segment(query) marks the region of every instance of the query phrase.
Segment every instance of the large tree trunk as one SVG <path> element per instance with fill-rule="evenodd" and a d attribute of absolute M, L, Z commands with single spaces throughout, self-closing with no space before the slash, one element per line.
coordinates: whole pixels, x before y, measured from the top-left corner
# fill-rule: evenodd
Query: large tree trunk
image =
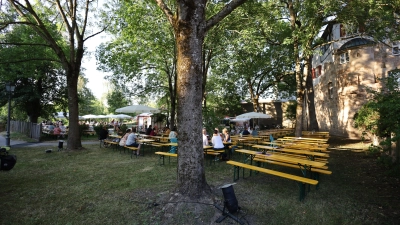
<path fill-rule="evenodd" d="M 307 99 L 307 103 L 309 119 L 309 129 L 315 131 L 319 131 L 319 127 L 315 112 L 314 93 L 313 84 L 311 70 L 312 65 L 311 64 L 312 56 L 308 57 L 308 61 L 304 74 L 306 74 L 307 78 L 306 79 L 306 85 Z"/>
<path fill-rule="evenodd" d="M 79 131 L 79 116 L 78 95 L 77 86 L 78 80 L 78 76 L 77 74 L 73 74 L 73 71 L 67 71 L 67 77 L 68 99 L 69 121 L 68 137 L 67 144 L 68 149 L 72 150 L 79 149 L 82 147 L 81 141 L 81 137 Z M 79 70 L 78 73 L 79 75 Z"/>
<path fill-rule="evenodd" d="M 179 193 L 189 197 L 196 198 L 203 195 L 203 191 L 209 191 L 210 189 L 205 179 L 204 162 L 204 157 L 201 134 L 202 130 L 202 76 L 203 63 L 202 56 L 202 49 L 205 32 L 205 6 L 203 1 L 194 1 L 190 4 L 179 1 L 181 11 L 178 12 L 178 19 L 174 25 L 178 55 L 177 68 L 178 78 L 177 82 L 178 118 L 179 156 L 178 154 L 178 187 Z"/>

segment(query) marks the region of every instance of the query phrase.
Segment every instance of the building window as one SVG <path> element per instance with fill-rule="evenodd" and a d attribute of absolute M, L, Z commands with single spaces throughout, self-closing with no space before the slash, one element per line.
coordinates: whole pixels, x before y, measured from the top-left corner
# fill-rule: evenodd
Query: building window
<path fill-rule="evenodd" d="M 395 55 L 400 55 L 400 42 L 394 42 L 393 45 L 392 50 L 392 54 Z"/>
<path fill-rule="evenodd" d="M 340 54 L 340 64 L 344 64 L 349 62 L 349 53 L 348 52 Z"/>

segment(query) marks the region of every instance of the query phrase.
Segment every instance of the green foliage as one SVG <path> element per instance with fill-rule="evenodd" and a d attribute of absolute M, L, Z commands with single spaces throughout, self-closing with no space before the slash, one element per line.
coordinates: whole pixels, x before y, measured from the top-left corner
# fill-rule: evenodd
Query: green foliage
<path fill-rule="evenodd" d="M 368 154 L 370 155 L 377 156 L 375 155 L 380 155 L 380 154 L 382 151 L 383 150 L 382 147 L 373 145 L 372 143 L 368 148 Z"/>
<path fill-rule="evenodd" d="M 107 94 L 107 103 L 109 107 L 108 106 L 108 111 L 114 113 L 116 109 L 124 107 L 131 104 L 130 103 L 130 102 L 126 95 L 123 93 L 122 92 L 120 89 L 114 88 L 112 91 Z"/>
<path fill-rule="evenodd" d="M 222 128 L 226 127 L 222 125 L 221 124 L 221 120 L 225 117 L 222 115 L 217 113 L 213 110 L 203 110 L 203 127 L 206 128 L 208 134 L 212 134 L 215 128 L 219 128 L 220 132 L 222 131 Z"/>
<path fill-rule="evenodd" d="M 84 131 L 89 129 L 89 125 L 85 124 L 79 124 L 79 133 L 81 137 L 84 133 Z"/>
<path fill-rule="evenodd" d="M 372 99 L 359 110 L 355 118 L 355 126 L 364 131 L 368 131 L 375 134 L 385 140 L 381 142 L 381 145 L 387 146 L 382 149 L 387 152 L 391 153 L 392 143 L 397 141 L 395 155 L 399 164 L 400 150 L 400 140 L 400 116 L 400 94 L 399 86 L 400 76 L 400 70 L 393 70 L 395 71 L 390 71 L 387 78 L 382 80 L 383 87 L 381 91 L 377 91 L 369 90 L 372 95 Z"/>
<path fill-rule="evenodd" d="M 122 124 L 120 127 L 120 129 L 124 134 L 128 128 L 126 124 Z M 97 133 L 97 132 L 96 131 L 96 133 Z"/>
<path fill-rule="evenodd" d="M 100 132 L 103 128 L 104 125 L 99 125 L 97 126 L 93 126 L 94 131 L 95 131 L 97 136 L 99 136 Z M 121 129 L 122 131 L 122 128 Z"/>
<path fill-rule="evenodd" d="M 57 107 L 64 108 L 67 106 L 66 87 L 66 81 L 64 72 L 54 52 L 49 49 L 42 37 L 27 26 L 19 26 L 13 28 L 0 37 L 0 72 L 0 80 L 5 81 L 10 81 L 16 85 L 15 93 L 12 97 L 13 105 L 13 115 L 15 119 L 24 120 L 29 120 L 36 123 L 39 117 L 50 118 L 50 115 L 55 112 Z M 4 94 L 0 95 L 0 105 L 6 105 L 8 99 L 4 89 L 1 89 Z M 0 85 L 4 87 L 4 83 L 2 81 Z"/>
<path fill-rule="evenodd" d="M 287 118 L 292 121 L 295 121 L 296 119 L 296 114 L 297 102 L 290 102 L 287 107 L 286 109 L 285 116 Z"/>

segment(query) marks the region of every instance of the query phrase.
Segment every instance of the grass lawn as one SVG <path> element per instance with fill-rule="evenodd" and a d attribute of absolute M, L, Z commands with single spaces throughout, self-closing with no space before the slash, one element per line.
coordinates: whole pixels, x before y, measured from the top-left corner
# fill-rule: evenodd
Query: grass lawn
<path fill-rule="evenodd" d="M 158 164 L 158 157 L 149 151 L 143 156 L 131 159 L 129 154 L 108 148 L 99 148 L 98 144 L 84 145 L 85 150 L 57 152 L 57 143 L 52 147 L 14 147 L 10 153 L 18 156 L 17 165 L 10 171 L 0 171 L 0 224 L 155 224 L 168 224 L 158 214 L 168 202 L 165 197 L 174 189 L 176 181 L 176 159 L 172 158 L 170 163 L 163 166 Z M 364 152 L 344 150 L 346 143 L 333 143 L 342 150 L 332 150 L 330 154 L 329 167 L 333 175 L 320 175 L 320 185 L 318 191 L 313 186 L 303 202 L 298 201 L 299 190 L 296 182 L 270 175 L 260 174 L 238 180 L 234 186 L 236 197 L 242 210 L 238 216 L 247 224 L 398 224 L 400 217 L 399 207 L 400 203 L 399 179 L 385 176 L 384 171 L 376 165 L 375 160 Z M 223 200 L 222 191 L 215 188 L 233 181 L 233 167 L 220 162 L 210 166 L 207 159 L 206 166 L 206 179 L 217 199 Z M 187 209 L 174 216 L 174 224 L 215 224 L 213 216 L 219 213 L 213 206 L 208 206 L 211 214 L 197 215 Z M 300 170 L 268 165 L 268 168 L 299 175 Z M 233 220 L 227 218 L 221 224 L 235 224 Z M 45 149 L 53 149 L 53 153 L 45 153 Z M 202 202 L 189 204 L 202 206 Z M 234 156 L 237 161 L 240 156 Z"/>

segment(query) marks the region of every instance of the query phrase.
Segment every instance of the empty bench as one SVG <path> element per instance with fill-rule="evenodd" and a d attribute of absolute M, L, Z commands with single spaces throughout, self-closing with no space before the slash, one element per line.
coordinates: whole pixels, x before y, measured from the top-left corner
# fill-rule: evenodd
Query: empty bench
<path fill-rule="evenodd" d="M 176 157 L 178 156 L 177 153 L 161 152 L 156 152 L 154 153 L 160 156 L 159 161 L 159 163 L 160 165 L 164 165 L 164 160 L 165 156 L 168 156 L 169 162 L 170 164 L 170 157 Z M 161 158 L 162 160 L 162 164 L 161 163 Z"/>
<path fill-rule="evenodd" d="M 238 180 L 240 176 L 240 168 L 242 168 L 243 175 L 242 176 L 244 179 L 244 169 L 254 170 L 255 171 L 272 175 L 292 180 L 297 181 L 299 187 L 299 191 L 300 195 L 299 198 L 301 202 L 304 199 L 305 195 L 305 185 L 317 185 L 319 181 L 312 179 L 308 178 L 290 174 L 285 173 L 260 167 L 251 165 L 230 160 L 226 163 L 234 166 L 234 181 Z"/>

